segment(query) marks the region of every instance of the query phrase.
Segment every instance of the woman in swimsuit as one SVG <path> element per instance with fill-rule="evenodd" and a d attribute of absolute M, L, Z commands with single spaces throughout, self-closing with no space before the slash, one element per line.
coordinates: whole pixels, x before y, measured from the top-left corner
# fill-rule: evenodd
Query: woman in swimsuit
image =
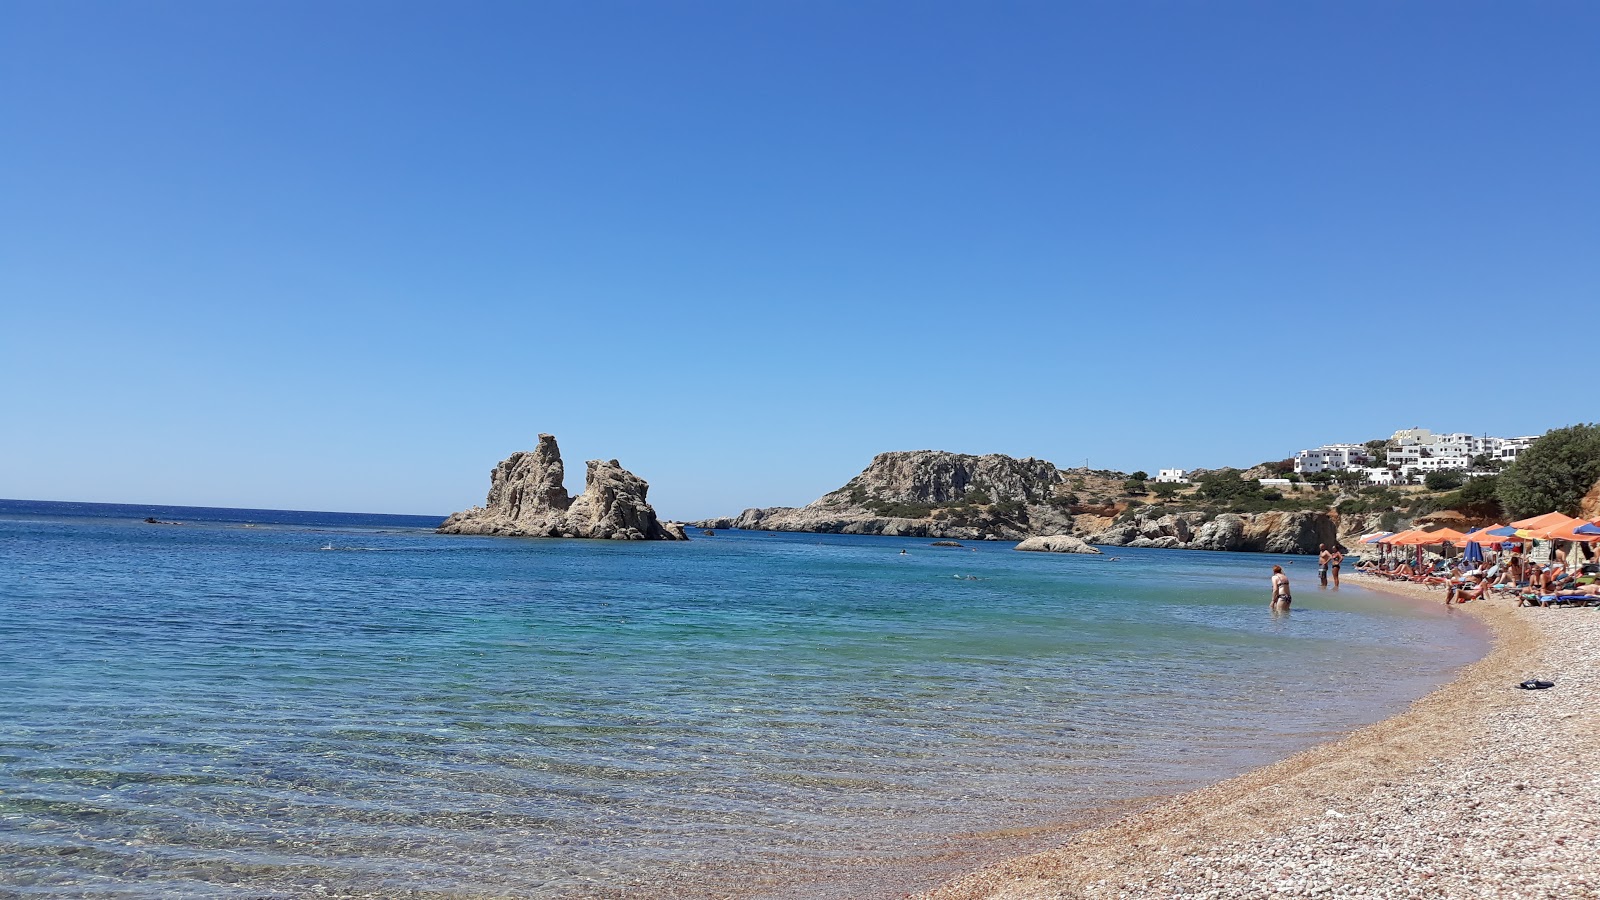
<path fill-rule="evenodd" d="M 1333 587 L 1338 589 L 1340 582 L 1340 569 L 1344 556 L 1343 548 L 1336 544 L 1330 555 L 1330 567 Z"/>
<path fill-rule="evenodd" d="M 1284 608 L 1288 608 L 1292 601 L 1290 590 L 1289 580 L 1283 572 L 1281 565 L 1273 565 L 1272 586 L 1272 598 L 1270 604 L 1273 608 L 1278 608 L 1280 604 Z"/>

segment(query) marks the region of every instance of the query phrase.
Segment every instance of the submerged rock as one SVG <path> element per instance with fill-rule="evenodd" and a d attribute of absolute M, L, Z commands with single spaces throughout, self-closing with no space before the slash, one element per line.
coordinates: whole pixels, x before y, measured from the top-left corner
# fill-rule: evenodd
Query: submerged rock
<path fill-rule="evenodd" d="M 629 540 L 688 540 L 681 525 L 663 526 L 646 499 L 649 483 L 621 467 L 617 460 L 588 460 L 585 490 L 575 498 L 569 497 L 563 485 L 564 467 L 555 437 L 541 433 L 535 451 L 514 453 L 493 469 L 486 505 L 453 514 L 436 530 L 440 533 L 517 536 L 587 538 Z"/>

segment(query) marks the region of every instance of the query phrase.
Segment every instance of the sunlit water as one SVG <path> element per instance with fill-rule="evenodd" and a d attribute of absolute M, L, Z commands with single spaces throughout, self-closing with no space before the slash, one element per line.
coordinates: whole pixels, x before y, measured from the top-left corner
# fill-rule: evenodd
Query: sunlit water
<path fill-rule="evenodd" d="M 1400 709 L 1484 650 L 1484 634 L 1460 615 L 1352 587 L 1319 593 L 1310 561 L 1294 559 L 1296 609 L 1286 617 L 1269 613 L 1267 578 L 1276 556 L 1117 550 L 1119 558 L 1014 553 L 1009 543 L 940 550 L 925 540 L 731 532 L 683 543 L 547 541 L 435 536 L 417 519 L 0 503 L 0 886 L 18 896 L 647 896 L 737 891 L 818 897 L 844 883 L 853 894 L 894 896 L 925 885 L 933 869 L 916 861 L 951 849 L 951 837 L 1056 822 L 1125 799 L 1180 791 L 1254 767 Z M 186 524 L 143 525 L 145 514 Z"/>

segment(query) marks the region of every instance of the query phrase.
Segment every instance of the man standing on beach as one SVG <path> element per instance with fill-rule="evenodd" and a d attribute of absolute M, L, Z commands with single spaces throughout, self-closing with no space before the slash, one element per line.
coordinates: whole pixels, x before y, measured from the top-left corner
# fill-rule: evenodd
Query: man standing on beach
<path fill-rule="evenodd" d="M 1322 587 L 1328 586 L 1328 574 L 1331 555 L 1325 544 L 1319 544 L 1319 580 Z"/>

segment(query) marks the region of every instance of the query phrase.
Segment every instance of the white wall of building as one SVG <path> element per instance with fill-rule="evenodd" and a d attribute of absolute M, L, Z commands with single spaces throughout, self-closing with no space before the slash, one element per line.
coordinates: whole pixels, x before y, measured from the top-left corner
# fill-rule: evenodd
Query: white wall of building
<path fill-rule="evenodd" d="M 1326 471 L 1338 471 L 1358 467 L 1370 461 L 1370 453 L 1363 444 L 1331 444 L 1312 449 L 1302 450 L 1294 457 L 1294 469 L 1296 473 L 1304 475 L 1315 474 Z"/>

